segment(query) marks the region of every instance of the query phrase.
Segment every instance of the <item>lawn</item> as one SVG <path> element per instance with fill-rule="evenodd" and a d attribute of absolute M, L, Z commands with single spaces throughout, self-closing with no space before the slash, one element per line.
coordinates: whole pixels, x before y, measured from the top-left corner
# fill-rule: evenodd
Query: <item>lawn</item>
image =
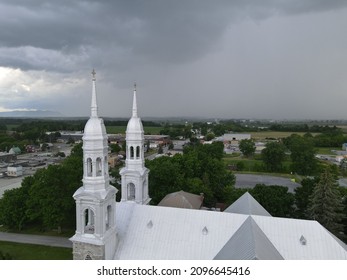
<path fill-rule="evenodd" d="M 255 158 L 248 159 L 241 156 L 239 157 L 232 157 L 228 155 L 224 157 L 223 156 L 223 160 L 226 165 L 237 165 L 237 163 L 242 163 L 243 167 L 241 171 L 244 172 L 257 172 L 255 173 L 261 172 L 265 172 L 264 168 L 263 167 L 263 162 L 261 159 L 260 155 L 256 155 Z M 291 163 L 289 156 L 283 163 L 283 174 L 289 174 L 290 167 Z"/>
<path fill-rule="evenodd" d="M 243 166 L 244 166 L 243 171 L 258 171 L 260 168 L 262 164 L 262 161 L 260 160 L 251 159 L 237 158 L 223 158 L 223 162 L 224 161 L 226 165 L 235 165 L 239 162 L 242 162 Z"/>
<path fill-rule="evenodd" d="M 106 130 L 108 134 L 125 134 L 126 128 L 126 126 L 106 126 Z"/>
<path fill-rule="evenodd" d="M 8 253 L 14 260 L 72 260 L 72 248 L 64 248 L 47 246 L 39 245 L 26 244 L 10 242 L 0 241 L 0 251 L 4 254 Z"/>
<path fill-rule="evenodd" d="M 336 155 L 336 153 L 332 152 L 333 150 L 337 151 L 341 151 L 341 147 L 320 147 L 322 148 L 317 148 L 317 152 L 316 152 L 317 154 L 332 155 Z"/>

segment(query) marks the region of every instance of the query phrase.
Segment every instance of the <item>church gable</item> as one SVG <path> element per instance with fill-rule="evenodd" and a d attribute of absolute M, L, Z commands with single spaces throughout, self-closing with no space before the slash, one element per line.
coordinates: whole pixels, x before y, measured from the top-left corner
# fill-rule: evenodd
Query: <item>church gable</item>
<path fill-rule="evenodd" d="M 225 208 L 224 212 L 232 213 L 236 213 L 250 215 L 252 215 L 271 216 L 271 215 L 264 207 L 260 205 L 260 203 L 253 198 L 249 192 L 246 192 L 238 199 L 226 209 Z"/>
<path fill-rule="evenodd" d="M 214 259 L 219 260 L 226 260 L 231 259 L 238 260 L 254 260 L 258 259 L 263 260 L 277 260 L 284 259 L 267 237 L 264 233 L 255 222 L 250 215 L 243 224 L 218 253 Z"/>

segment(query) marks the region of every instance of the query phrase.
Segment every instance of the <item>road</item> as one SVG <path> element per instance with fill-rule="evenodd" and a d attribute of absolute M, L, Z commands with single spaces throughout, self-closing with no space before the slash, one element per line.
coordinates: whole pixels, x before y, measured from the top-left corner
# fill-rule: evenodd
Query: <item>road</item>
<path fill-rule="evenodd" d="M 0 178 L 0 198 L 2 197 L 4 192 L 7 190 L 8 190 L 21 187 L 21 183 L 24 177 L 23 175 L 22 177 L 9 178 L 11 177 Z"/>
<path fill-rule="evenodd" d="M 72 248 L 72 243 L 68 238 L 49 236 L 34 235 L 22 234 L 9 233 L 5 232 L 0 232 L 0 240 L 3 241 L 14 242 L 19 243 L 32 244 L 49 246 L 58 247 Z"/>
<path fill-rule="evenodd" d="M 300 186 L 300 184 L 293 182 L 288 178 L 264 175 L 244 174 L 235 174 L 236 178 L 235 188 L 253 188 L 256 184 L 275 185 L 285 186 L 288 187 L 288 191 L 292 193 L 294 193 L 295 188 Z"/>

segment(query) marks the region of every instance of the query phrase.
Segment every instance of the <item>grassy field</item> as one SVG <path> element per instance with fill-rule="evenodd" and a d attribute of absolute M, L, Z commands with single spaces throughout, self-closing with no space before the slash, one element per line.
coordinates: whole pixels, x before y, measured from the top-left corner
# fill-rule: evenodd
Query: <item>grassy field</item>
<path fill-rule="evenodd" d="M 252 138 L 256 140 L 264 140 L 270 138 L 270 139 L 272 138 L 276 139 L 289 137 L 290 135 L 295 134 L 301 135 L 301 136 L 305 134 L 304 132 L 289 132 L 271 131 L 263 131 L 259 132 L 250 132 Z M 312 135 L 318 134 L 316 133 L 312 133 Z"/>
<path fill-rule="evenodd" d="M 255 155 L 255 157 L 250 159 L 249 158 L 245 158 L 241 155 L 237 156 L 237 154 L 228 154 L 230 155 L 225 155 L 223 158 L 224 163 L 228 166 L 231 165 L 237 165 L 238 163 L 242 163 L 243 167 L 242 172 L 254 172 L 258 173 L 259 172 L 264 173 L 263 162 L 260 155 Z M 283 170 L 287 170 L 287 173 L 283 173 L 286 177 L 289 173 L 291 162 L 289 158 L 289 156 L 283 163 Z"/>
<path fill-rule="evenodd" d="M 332 155 L 336 155 L 336 153 L 332 152 L 333 150 L 337 151 L 341 151 L 341 147 L 323 147 L 321 148 L 317 148 L 317 154 Z"/>
<path fill-rule="evenodd" d="M 337 126 L 337 127 L 342 129 L 343 133 L 347 133 L 347 125 L 342 125 L 340 126 L 341 125 Z"/>
<path fill-rule="evenodd" d="M 19 126 L 18 124 L 8 124 L 6 125 L 7 129 L 7 130 L 11 131 Z"/>
<path fill-rule="evenodd" d="M 125 134 L 126 128 L 126 126 L 106 126 L 106 129 L 107 133 L 112 134 Z M 162 129 L 161 127 L 144 127 L 144 131 L 146 135 L 147 134 L 155 135 L 159 134 Z"/>
<path fill-rule="evenodd" d="M 72 260 L 72 249 L 66 248 L 54 247 L 38 245 L 26 244 L 17 243 L 0 241 L 0 251 L 4 254 L 8 253 L 14 260 Z"/>

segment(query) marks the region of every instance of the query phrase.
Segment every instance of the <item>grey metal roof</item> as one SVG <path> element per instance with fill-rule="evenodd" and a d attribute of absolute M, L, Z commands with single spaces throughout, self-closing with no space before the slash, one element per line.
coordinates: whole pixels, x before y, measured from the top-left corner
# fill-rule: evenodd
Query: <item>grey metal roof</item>
<path fill-rule="evenodd" d="M 347 252 L 344 245 L 316 221 L 270 217 L 272 216 L 250 215 L 210 211 L 142 205 L 131 202 L 118 202 L 116 206 L 116 219 L 118 246 L 114 259 L 147 259 L 154 260 L 177 259 L 181 260 L 194 259 L 208 260 L 215 259 L 259 259 L 320 260 L 347 259 Z"/>
<path fill-rule="evenodd" d="M 229 260 L 233 259 L 238 260 L 280 260 L 284 259 L 250 215 L 241 226 L 218 253 L 214 258 L 218 260 Z"/>
<path fill-rule="evenodd" d="M 265 208 L 260 205 L 249 193 L 250 192 L 246 192 L 238 199 L 226 209 L 225 208 L 224 212 L 250 215 L 271 216 L 269 212 L 267 212 Z"/>
<path fill-rule="evenodd" d="M 220 212 L 189 209 L 166 207 L 143 205 L 130 202 L 121 202 L 117 203 L 116 218 L 118 245 L 117 251 L 114 258 L 126 260 L 135 259 L 139 259 L 143 260 L 148 259 L 157 260 L 176 259 L 181 260 L 194 259 L 200 259 L 211 260 L 244 222 L 248 216 L 237 214 L 222 213 Z"/>
<path fill-rule="evenodd" d="M 252 217 L 259 227 L 284 258 L 290 260 L 315 260 L 322 259 L 326 260 L 341 259 L 347 259 L 347 252 L 344 245 L 343 247 L 330 232 L 316 221 L 284 218 L 259 216 L 252 216 Z M 300 241 L 302 236 L 305 238 L 306 242 L 304 244 Z"/>

